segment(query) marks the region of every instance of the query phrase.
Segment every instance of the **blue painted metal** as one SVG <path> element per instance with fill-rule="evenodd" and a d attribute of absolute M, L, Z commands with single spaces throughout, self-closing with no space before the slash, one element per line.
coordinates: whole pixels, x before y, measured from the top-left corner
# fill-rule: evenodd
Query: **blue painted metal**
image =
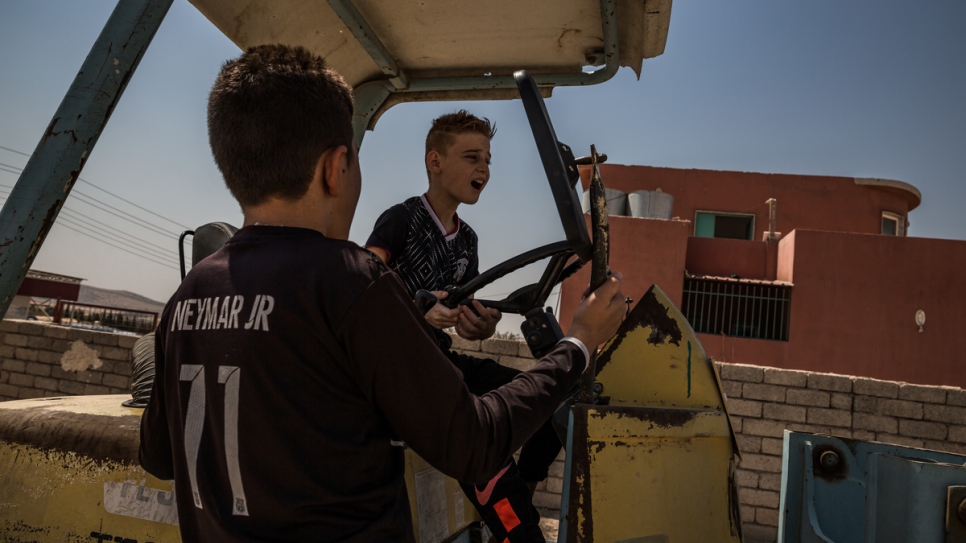
<path fill-rule="evenodd" d="M 0 212 L 0 316 L 5 313 L 17 291 L 120 97 L 173 1 L 169 0 L 120 0 L 95 43 Z"/>
<path fill-rule="evenodd" d="M 563 478 L 563 485 L 561 495 L 560 517 L 558 527 L 558 541 L 564 542 L 568 541 L 568 533 L 571 528 L 569 525 L 570 511 L 570 501 L 568 498 L 571 492 L 571 476 L 573 468 L 573 454 L 566 454 Z M 569 408 L 568 415 L 567 435 L 564 445 L 565 450 L 569 451 L 573 451 L 574 430 L 575 422 L 573 410 Z"/>
<path fill-rule="evenodd" d="M 516 84 L 512 75 L 472 76 L 410 80 L 398 67 L 395 61 L 350 0 L 328 0 L 331 6 L 381 69 L 391 79 L 364 83 L 355 88 L 356 115 L 354 121 L 357 142 L 361 144 L 364 130 L 370 127 L 370 120 L 392 92 L 422 92 L 467 90 L 516 89 Z M 618 70 L 620 60 L 618 26 L 617 0 L 600 0 L 605 65 L 590 73 L 545 74 L 532 76 L 538 85 L 543 87 L 592 85 L 602 83 L 613 77 Z"/>
<path fill-rule="evenodd" d="M 785 431 L 778 542 L 890 543 L 909 542 L 938 543 L 946 541 L 946 499 L 948 487 L 966 484 L 966 457 L 949 453 L 827 436 Z"/>

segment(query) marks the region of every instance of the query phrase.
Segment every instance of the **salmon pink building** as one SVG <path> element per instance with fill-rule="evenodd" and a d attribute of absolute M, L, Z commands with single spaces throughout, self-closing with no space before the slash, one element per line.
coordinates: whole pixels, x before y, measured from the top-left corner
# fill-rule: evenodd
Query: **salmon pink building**
<path fill-rule="evenodd" d="M 710 356 L 721 361 L 872 377 L 920 384 L 966 386 L 966 241 L 907 237 L 909 212 L 919 205 L 922 195 L 910 184 L 893 180 L 678 169 L 604 164 L 601 168 L 602 179 L 609 189 L 611 265 L 624 274 L 624 291 L 636 300 L 656 283 L 685 314 Z M 566 330 L 590 272 L 584 271 L 563 284 L 559 319 Z M 589 180 L 589 169 L 581 172 L 585 189 Z"/>

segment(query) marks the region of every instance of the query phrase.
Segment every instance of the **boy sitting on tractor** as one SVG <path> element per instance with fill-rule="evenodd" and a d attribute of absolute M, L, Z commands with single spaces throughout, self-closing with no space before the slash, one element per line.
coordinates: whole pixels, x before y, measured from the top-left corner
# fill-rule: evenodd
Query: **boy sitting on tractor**
<path fill-rule="evenodd" d="M 389 208 L 379 218 L 365 246 L 399 274 L 412 298 L 420 290 L 430 290 L 439 300 L 425 314 L 440 347 L 462 374 L 470 393 L 482 395 L 513 380 L 520 372 L 489 359 L 480 359 L 451 351 L 452 340 L 444 330 L 455 326 L 457 334 L 468 340 L 482 340 L 492 336 L 502 315 L 498 310 L 485 307 L 477 301 L 451 308 L 444 305 L 448 287 L 460 286 L 479 275 L 478 236 L 457 214 L 458 205 L 475 205 L 489 180 L 490 143 L 497 129 L 490 121 L 462 110 L 435 118 L 426 138 L 425 164 L 429 180 L 428 192 Z M 560 441 L 549 420 L 522 448 L 518 464 L 511 460 L 493 479 L 482 485 L 460 482 L 465 494 L 475 506 L 498 541 L 524 542 L 545 541 L 539 526 L 540 517 L 531 500 L 535 485 L 547 477 L 549 467 L 561 449 Z"/>

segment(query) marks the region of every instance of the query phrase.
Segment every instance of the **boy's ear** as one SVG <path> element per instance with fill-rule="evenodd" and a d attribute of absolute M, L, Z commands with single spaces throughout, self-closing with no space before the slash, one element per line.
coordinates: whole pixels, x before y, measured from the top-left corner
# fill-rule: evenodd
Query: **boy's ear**
<path fill-rule="evenodd" d="M 441 171 L 441 156 L 439 152 L 435 150 L 432 150 L 428 153 L 427 153 L 425 161 L 427 170 L 433 174 L 437 174 L 438 175 Z"/>
<path fill-rule="evenodd" d="M 347 172 L 348 164 L 347 156 L 348 150 L 346 145 L 342 145 L 326 150 L 319 158 L 317 162 L 313 182 L 317 180 L 322 183 L 322 186 L 325 192 L 333 196 L 339 196 L 344 187 L 342 181 Z"/>

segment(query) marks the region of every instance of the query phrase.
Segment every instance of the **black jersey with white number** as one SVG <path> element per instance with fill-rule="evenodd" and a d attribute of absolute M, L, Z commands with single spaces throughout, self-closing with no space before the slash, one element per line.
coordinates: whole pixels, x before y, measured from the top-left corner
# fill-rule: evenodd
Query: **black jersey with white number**
<path fill-rule="evenodd" d="M 404 479 L 402 448 L 390 445 L 395 436 L 444 473 L 466 482 L 481 483 L 493 476 L 566 397 L 586 363 L 578 347 L 564 341 L 540 363 L 505 386 L 480 398 L 469 394 L 460 375 L 432 340 L 431 329 L 415 308 L 401 281 L 375 256 L 352 243 L 329 239 L 314 230 L 249 225 L 238 232 L 223 248 L 193 268 L 165 308 L 156 333 L 156 373 L 151 397 L 142 418 L 140 458 L 145 470 L 162 479 L 174 479 L 182 540 L 191 542 L 414 541 Z"/>
<path fill-rule="evenodd" d="M 419 290 L 439 291 L 451 286 L 460 286 L 479 274 L 478 237 L 471 227 L 457 217 L 457 230 L 448 234 L 424 195 L 411 198 L 390 208 L 379 217 L 371 234 L 366 243 L 366 247 L 378 247 L 388 252 L 388 265 L 400 275 L 411 297 Z M 445 348 L 449 347 L 450 337 L 442 331 L 436 331 L 437 338 Z"/>

